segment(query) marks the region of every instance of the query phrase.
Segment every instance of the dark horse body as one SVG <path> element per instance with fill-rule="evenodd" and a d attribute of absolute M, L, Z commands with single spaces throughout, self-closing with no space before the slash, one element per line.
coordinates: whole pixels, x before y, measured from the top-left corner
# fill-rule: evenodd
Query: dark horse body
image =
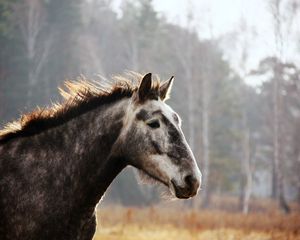
<path fill-rule="evenodd" d="M 125 144 L 121 134 L 126 124 L 125 115 L 134 91 L 126 92 L 123 88 L 121 97 L 116 97 L 118 90 L 100 98 L 89 96 L 90 100 L 85 102 L 86 96 L 82 96 L 78 102 L 67 109 L 61 110 L 67 106 L 53 112 L 44 113 L 40 109 L 38 114 L 27 120 L 22 128 L 6 132 L 0 139 L 0 240 L 17 239 L 31 240 L 40 239 L 73 240 L 78 239 L 85 240 L 92 239 L 96 226 L 95 213 L 95 207 L 112 181 L 124 167 L 130 164 L 142 169 L 143 167 L 131 161 L 131 152 L 135 151 L 133 143 Z M 77 96 L 88 93 L 77 91 Z"/>
<path fill-rule="evenodd" d="M 26 233 L 31 232 L 29 239 L 33 239 L 32 236 L 38 236 L 38 239 L 91 239 L 95 230 L 94 208 L 106 189 L 114 178 L 125 166 L 125 159 L 118 159 L 118 156 L 109 156 L 113 145 L 118 137 L 122 126 L 121 113 L 105 113 L 109 111 L 99 108 L 96 112 L 89 112 L 71 120 L 67 123 L 38 134 L 24 138 L 15 138 L 4 145 L 0 145 L 1 159 L 0 217 L 0 236 L 8 235 L 3 239 L 25 239 Z M 102 130 L 102 134 L 98 136 L 97 124 Z M 104 127 L 107 131 L 103 132 Z"/>

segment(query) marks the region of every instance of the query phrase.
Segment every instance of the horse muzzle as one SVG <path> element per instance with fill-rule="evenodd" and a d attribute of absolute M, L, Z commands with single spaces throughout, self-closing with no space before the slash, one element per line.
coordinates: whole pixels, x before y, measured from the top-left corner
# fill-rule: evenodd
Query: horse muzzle
<path fill-rule="evenodd" d="M 188 175 L 184 177 L 184 183 L 183 185 L 179 185 L 174 178 L 173 180 L 172 178 L 171 182 L 174 193 L 177 198 L 182 199 L 187 199 L 195 196 L 200 188 L 201 180 L 192 175 Z"/>

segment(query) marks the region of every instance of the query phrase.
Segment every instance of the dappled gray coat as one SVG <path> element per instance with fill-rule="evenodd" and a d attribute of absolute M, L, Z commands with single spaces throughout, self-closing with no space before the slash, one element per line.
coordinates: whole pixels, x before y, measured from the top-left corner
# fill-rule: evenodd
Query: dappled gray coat
<path fill-rule="evenodd" d="M 39 109 L 32 113 L 24 115 L 19 121 L 9 124 L 0 134 L 0 240 L 14 239 L 35 240 L 41 239 L 72 240 L 85 240 L 92 239 L 96 225 L 94 213 L 95 207 L 112 181 L 125 166 L 131 165 L 141 170 L 149 176 L 168 187 L 177 198 L 188 198 L 194 196 L 199 188 L 201 175 L 192 153 L 187 144 L 180 127 L 180 121 L 178 115 L 163 102 L 167 95 L 172 79 L 162 84 L 152 82 L 151 74 L 146 74 L 139 85 L 135 85 L 123 80 L 109 87 L 95 86 L 86 81 L 67 83 L 68 91 L 60 91 L 67 100 L 63 105 L 55 105 L 49 109 Z"/>

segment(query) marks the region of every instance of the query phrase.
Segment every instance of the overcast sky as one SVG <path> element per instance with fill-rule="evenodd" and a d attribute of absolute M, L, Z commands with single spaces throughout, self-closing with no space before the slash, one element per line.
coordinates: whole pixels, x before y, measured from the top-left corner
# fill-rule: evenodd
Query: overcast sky
<path fill-rule="evenodd" d="M 249 56 L 246 66 L 246 71 L 249 71 L 257 66 L 260 60 L 266 56 L 271 56 L 276 54 L 276 47 L 274 35 L 273 19 L 270 9 L 269 0 L 153 0 L 154 7 L 158 12 L 166 17 L 169 22 L 185 26 L 187 25 L 187 16 L 190 11 L 193 15 L 194 21 L 190 24 L 195 28 L 198 33 L 200 38 L 205 39 L 221 37 L 223 36 L 224 40 L 222 46 L 226 57 L 237 71 L 240 71 L 240 61 L 239 57 L 241 52 L 241 45 L 235 44 L 237 40 L 247 43 L 247 47 Z M 285 29 L 283 51 L 283 58 L 288 61 L 289 60 L 295 61 L 300 66 L 300 49 L 299 45 L 300 39 L 300 20 L 299 15 L 291 24 L 285 24 L 291 29 Z M 234 31 L 245 28 L 241 26 L 242 18 L 247 26 L 247 31 L 242 39 L 241 34 L 235 34 Z M 259 83 L 258 79 L 249 78 L 248 81 L 255 85 Z M 286 21 L 291 21 L 290 15 L 285 13 L 285 17 Z M 116 6 L 121 2 L 120 0 L 116 0 Z M 297 39 L 298 45 L 296 44 Z"/>

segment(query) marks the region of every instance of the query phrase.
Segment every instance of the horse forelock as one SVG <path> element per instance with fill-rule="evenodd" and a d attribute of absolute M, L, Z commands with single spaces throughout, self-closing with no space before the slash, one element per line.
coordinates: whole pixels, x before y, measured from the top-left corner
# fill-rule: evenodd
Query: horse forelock
<path fill-rule="evenodd" d="M 82 76 L 75 81 L 64 81 L 64 87 L 58 89 L 64 100 L 62 103 L 54 103 L 52 106 L 43 108 L 39 107 L 30 113 L 24 114 L 17 120 L 6 124 L 2 130 L 0 130 L 0 143 L 3 143 L 14 137 L 33 135 L 51 127 L 57 126 L 73 118 L 104 104 L 131 97 L 138 88 L 143 76 L 142 74 L 130 71 L 122 75 L 117 75 L 112 77 L 112 81 L 105 80 L 101 82 L 91 81 Z M 156 99 L 159 94 L 160 80 L 157 75 L 151 87 L 151 94 L 148 98 Z"/>

